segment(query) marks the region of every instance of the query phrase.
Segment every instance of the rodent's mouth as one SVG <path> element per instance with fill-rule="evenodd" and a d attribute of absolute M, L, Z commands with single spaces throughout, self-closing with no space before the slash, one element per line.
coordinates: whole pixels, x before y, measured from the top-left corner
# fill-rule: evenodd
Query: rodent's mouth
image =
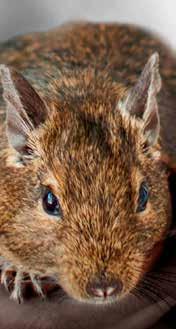
<path fill-rule="evenodd" d="M 81 302 L 91 304 L 102 305 L 106 305 L 114 303 L 118 303 L 123 297 L 118 296 L 114 297 L 116 296 L 112 297 L 107 297 L 109 298 L 103 297 L 101 298 L 97 297 L 85 299 L 81 299 Z"/>
<path fill-rule="evenodd" d="M 113 304 L 119 304 L 125 300 L 128 299 L 131 294 L 128 292 L 124 293 L 123 293 L 120 295 L 117 294 L 117 295 L 106 297 L 82 297 L 78 297 L 71 296 L 75 302 L 79 304 L 79 303 L 83 304 L 96 305 L 101 307 L 106 306 L 110 306 Z"/>

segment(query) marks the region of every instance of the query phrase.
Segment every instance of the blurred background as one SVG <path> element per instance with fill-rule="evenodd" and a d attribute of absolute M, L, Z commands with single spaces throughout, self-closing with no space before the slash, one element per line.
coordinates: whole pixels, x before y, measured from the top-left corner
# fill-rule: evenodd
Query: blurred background
<path fill-rule="evenodd" d="M 84 19 L 96 21 L 115 21 L 136 23 L 142 25 L 159 33 L 172 45 L 176 48 L 176 0 L 0 0 L 0 40 L 6 39 L 17 34 L 23 34 L 30 31 L 46 30 L 50 27 L 56 26 L 67 20 Z"/>

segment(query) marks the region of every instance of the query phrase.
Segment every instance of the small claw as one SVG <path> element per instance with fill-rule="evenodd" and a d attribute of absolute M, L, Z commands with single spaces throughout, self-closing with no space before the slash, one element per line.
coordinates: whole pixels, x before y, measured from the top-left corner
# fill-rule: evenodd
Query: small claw
<path fill-rule="evenodd" d="M 10 288 L 10 284 L 14 281 L 14 278 L 12 274 L 15 270 L 15 269 L 10 263 L 6 262 L 5 261 L 1 267 L 1 277 L 0 281 L 2 285 L 3 284 L 8 292 L 10 291 L 9 286 Z M 10 277 L 10 281 L 9 279 Z"/>
<path fill-rule="evenodd" d="M 16 274 L 14 281 L 14 287 L 12 292 L 10 296 L 10 298 L 18 302 L 19 304 L 23 302 L 22 289 L 23 272 L 22 271 L 18 271 Z"/>
<path fill-rule="evenodd" d="M 38 275 L 30 273 L 29 275 L 32 283 L 33 285 L 33 287 L 37 294 L 43 299 L 45 298 L 45 295 L 42 289 L 41 281 Z"/>

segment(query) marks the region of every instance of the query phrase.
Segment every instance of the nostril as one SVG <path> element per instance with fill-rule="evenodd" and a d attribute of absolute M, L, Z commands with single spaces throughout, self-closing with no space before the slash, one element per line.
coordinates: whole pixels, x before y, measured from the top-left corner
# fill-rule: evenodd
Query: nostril
<path fill-rule="evenodd" d="M 112 286 L 114 287 L 109 286 L 111 287 L 107 287 L 107 290 L 106 288 L 105 293 L 107 296 L 111 296 L 118 293 L 117 288 L 117 286 Z"/>
<path fill-rule="evenodd" d="M 107 297 L 119 294 L 122 290 L 123 286 L 121 281 L 120 279 L 112 280 L 105 279 L 99 278 L 100 279 L 96 278 L 95 279 L 88 283 L 87 287 L 86 288 L 87 292 L 90 296 L 95 297 L 107 298 Z"/>

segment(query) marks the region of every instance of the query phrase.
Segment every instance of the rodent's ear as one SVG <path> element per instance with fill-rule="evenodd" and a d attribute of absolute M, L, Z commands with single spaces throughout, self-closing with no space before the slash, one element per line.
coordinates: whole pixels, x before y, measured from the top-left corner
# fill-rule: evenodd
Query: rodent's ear
<path fill-rule="evenodd" d="M 7 135 L 10 145 L 18 152 L 24 156 L 27 151 L 27 141 L 30 133 L 42 123 L 45 121 L 48 112 L 46 106 L 37 93 L 27 80 L 20 73 L 15 70 L 4 65 L 0 65 L 0 73 L 3 90 L 3 97 L 5 101 L 7 108 L 6 122 L 7 126 Z"/>
<path fill-rule="evenodd" d="M 160 128 L 160 123 L 158 111 L 157 96 L 161 88 L 161 78 L 159 72 L 159 57 L 158 53 L 154 53 L 149 59 L 142 72 L 136 84 L 130 91 L 125 100 L 123 104 L 123 108 L 129 113 L 137 118 L 142 119 L 143 125 L 143 131 L 147 142 L 149 146 L 153 145 L 157 142 L 159 134 Z"/>

